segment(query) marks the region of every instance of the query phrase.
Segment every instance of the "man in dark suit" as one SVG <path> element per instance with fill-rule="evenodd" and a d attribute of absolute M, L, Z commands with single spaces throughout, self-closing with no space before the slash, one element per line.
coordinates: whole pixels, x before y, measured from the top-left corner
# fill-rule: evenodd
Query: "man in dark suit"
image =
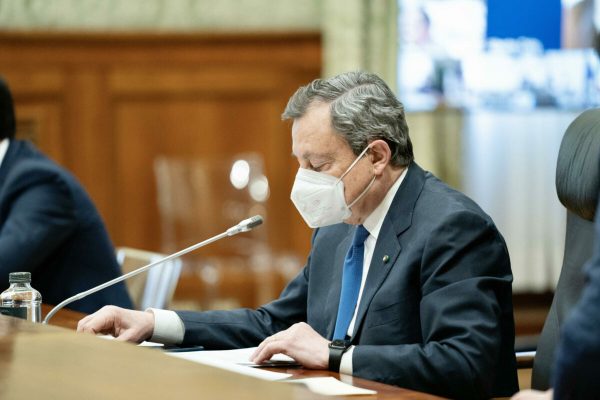
<path fill-rule="evenodd" d="M 290 197 L 309 226 L 315 228 L 307 264 L 276 300 L 256 310 L 174 312 L 159 310 L 138 313 L 110 306 L 80 321 L 78 331 L 110 333 L 124 340 L 138 341 L 148 339 L 181 344 L 200 344 L 210 349 L 258 346 L 251 360 L 259 363 L 280 352 L 289 355 L 307 368 L 326 369 L 454 398 L 479 398 L 510 395 L 517 390 L 511 288 L 512 277 L 506 244 L 489 217 L 473 202 L 415 164 L 402 105 L 379 77 L 366 73 L 347 73 L 325 80 L 316 80 L 296 91 L 282 116 L 292 120 L 293 153 L 301 164 Z"/>
<path fill-rule="evenodd" d="M 15 117 L 12 97 L 6 83 L 0 78 L 0 286 L 8 287 L 8 276 L 11 271 L 32 271 L 32 286 L 41 292 L 44 303 L 57 304 L 69 297 L 120 275 L 120 268 L 116 261 L 114 250 L 98 213 L 84 190 L 73 176 L 43 155 L 27 142 L 15 140 Z M 106 304 L 119 304 L 125 307 L 133 307 L 124 284 L 120 283 L 72 304 L 69 308 L 86 313 L 94 312 Z"/>

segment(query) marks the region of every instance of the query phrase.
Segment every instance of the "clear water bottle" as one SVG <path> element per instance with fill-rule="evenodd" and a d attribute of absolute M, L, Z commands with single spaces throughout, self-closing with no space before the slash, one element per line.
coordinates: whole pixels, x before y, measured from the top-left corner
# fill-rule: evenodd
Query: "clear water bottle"
<path fill-rule="evenodd" d="M 9 315 L 35 322 L 41 322 L 41 307 L 42 297 L 40 293 L 31 286 L 31 272 L 14 272 L 9 274 L 9 288 L 0 294 L 0 313 L 4 315 Z"/>

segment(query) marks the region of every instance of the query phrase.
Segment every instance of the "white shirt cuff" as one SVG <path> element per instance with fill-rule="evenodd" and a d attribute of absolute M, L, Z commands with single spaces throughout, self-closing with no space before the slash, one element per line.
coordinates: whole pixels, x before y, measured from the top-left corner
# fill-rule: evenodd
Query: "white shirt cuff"
<path fill-rule="evenodd" d="M 172 311 L 152 308 L 145 310 L 154 313 L 154 330 L 150 341 L 167 344 L 179 344 L 183 341 L 185 330 L 183 322 L 176 313 Z"/>
<path fill-rule="evenodd" d="M 355 346 L 350 346 L 348 349 L 342 356 L 340 364 L 340 368 L 339 372 L 343 374 L 352 375 L 353 369 L 352 361 L 352 357 L 353 351 Z"/>

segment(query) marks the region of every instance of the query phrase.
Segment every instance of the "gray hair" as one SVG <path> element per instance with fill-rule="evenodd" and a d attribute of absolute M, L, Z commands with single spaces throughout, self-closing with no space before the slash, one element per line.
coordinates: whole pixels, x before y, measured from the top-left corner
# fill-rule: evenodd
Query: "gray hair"
<path fill-rule="evenodd" d="M 318 101 L 329 103 L 333 128 L 347 141 L 354 154 L 359 155 L 371 141 L 380 139 L 386 141 L 392 152 L 391 164 L 395 166 L 407 166 L 414 158 L 409 132 L 404 113 L 404 108 L 384 81 L 375 74 L 364 72 L 349 72 L 326 79 L 316 79 L 306 86 L 300 87 L 290 99 L 282 115 L 282 119 L 296 119 L 302 117 L 313 102 Z"/>

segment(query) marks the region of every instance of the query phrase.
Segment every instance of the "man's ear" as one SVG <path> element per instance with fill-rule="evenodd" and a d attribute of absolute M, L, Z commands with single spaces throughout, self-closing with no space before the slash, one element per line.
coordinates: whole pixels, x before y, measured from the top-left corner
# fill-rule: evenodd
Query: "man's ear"
<path fill-rule="evenodd" d="M 381 175 L 385 169 L 389 165 L 391 158 L 391 150 L 388 144 L 383 140 L 378 139 L 370 143 L 370 148 L 368 152 L 370 159 L 373 164 L 374 168 L 374 174 L 377 176 Z"/>

